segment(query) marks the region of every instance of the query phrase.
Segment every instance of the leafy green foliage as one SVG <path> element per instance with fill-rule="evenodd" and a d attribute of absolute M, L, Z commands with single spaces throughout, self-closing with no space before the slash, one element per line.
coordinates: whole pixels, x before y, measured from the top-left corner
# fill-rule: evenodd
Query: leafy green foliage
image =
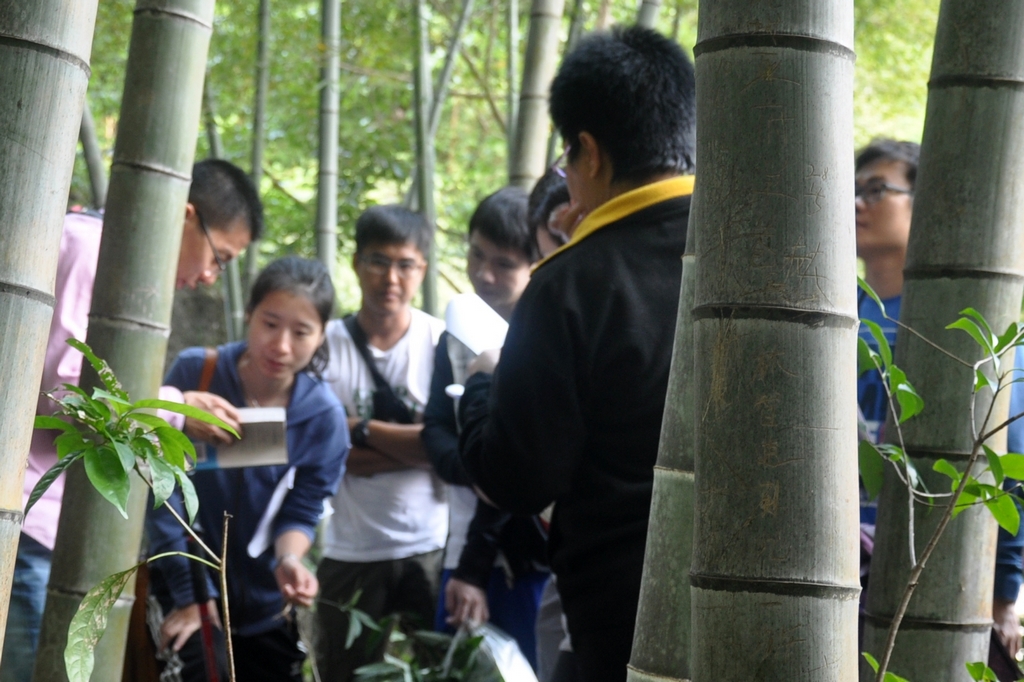
<path fill-rule="evenodd" d="M 983 662 L 966 663 L 966 668 L 972 679 L 979 682 L 997 682 L 998 679 L 995 673 Z"/>
<path fill-rule="evenodd" d="M 880 492 L 884 473 L 884 458 L 875 446 L 867 440 L 861 440 L 859 444 L 859 463 L 861 479 L 871 499 L 875 499 Z"/>
<path fill-rule="evenodd" d="M 140 566 L 136 565 L 127 570 L 109 576 L 87 592 L 70 623 L 64 657 L 69 682 L 89 682 L 94 666 L 94 649 L 105 631 L 110 610 L 121 594 L 125 586 Z"/>
<path fill-rule="evenodd" d="M 876 673 L 879 671 L 879 663 L 872 655 L 867 652 L 862 652 L 862 656 Z M 884 676 L 884 682 L 909 682 L 908 680 L 891 672 L 886 672 Z"/>

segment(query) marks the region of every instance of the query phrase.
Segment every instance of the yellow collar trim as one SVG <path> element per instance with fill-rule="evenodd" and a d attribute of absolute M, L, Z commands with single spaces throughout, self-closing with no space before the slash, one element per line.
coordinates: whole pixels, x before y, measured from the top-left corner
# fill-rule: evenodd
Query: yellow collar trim
<path fill-rule="evenodd" d="M 588 215 L 584 219 L 576 228 L 570 241 L 557 249 L 533 266 L 534 271 L 560 253 L 569 249 L 602 228 L 650 206 L 674 198 L 691 195 L 694 187 L 694 176 L 688 175 L 671 178 L 642 186 L 619 195 L 604 203 Z"/>

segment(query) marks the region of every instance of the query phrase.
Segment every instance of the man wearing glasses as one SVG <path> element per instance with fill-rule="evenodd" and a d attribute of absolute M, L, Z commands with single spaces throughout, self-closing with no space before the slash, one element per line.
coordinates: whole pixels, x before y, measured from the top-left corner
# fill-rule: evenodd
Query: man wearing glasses
<path fill-rule="evenodd" d="M 436 348 L 444 323 L 410 305 L 422 282 L 434 229 L 422 216 L 397 205 L 373 206 L 358 218 L 355 228 L 356 252 L 352 261 L 363 299 L 357 314 L 329 322 L 326 333 L 330 357 L 325 377 L 347 410 L 352 443 L 344 477 L 331 503 L 334 510 L 324 534 L 324 552 L 318 571 L 321 593 L 317 613 L 321 634 L 317 654 L 319 673 L 323 680 L 349 680 L 355 669 L 382 656 L 387 637 L 380 638 L 375 652 L 367 652 L 368 630 L 349 647 L 344 646 L 350 615 L 337 608 L 361 593 L 356 606 L 376 620 L 395 613 L 412 614 L 423 628 L 433 623 L 443 550 L 448 533 L 448 508 L 442 483 L 434 476 L 421 437 L 423 414 L 429 395 Z"/>
<path fill-rule="evenodd" d="M 206 160 L 195 164 L 185 214 L 176 277 L 177 289 L 215 282 L 224 266 L 262 233 L 262 206 L 256 189 L 242 170 L 223 160 Z M 64 486 L 63 476 L 56 480 L 25 518 L 19 542 L 0 675 L 1 682 L 28 682 L 31 678 Z M 79 384 L 83 355 L 65 344 L 68 338 L 85 340 L 103 223 L 98 216 L 82 213 L 67 214 L 61 239 L 55 287 L 56 302 L 48 342 L 40 390 L 50 390 L 65 383 Z M 51 433 L 36 431 L 32 440 L 23 489 L 23 506 L 40 477 L 58 461 Z M 212 412 L 236 426 L 238 414 L 229 403 L 211 394 L 182 395 L 174 389 L 161 388 L 161 398 L 184 402 Z M 52 404 L 44 397 L 37 408 L 40 415 L 52 412 Z"/>
<path fill-rule="evenodd" d="M 920 147 L 916 143 L 877 138 L 858 153 L 855 161 L 856 231 L 857 256 L 864 260 L 866 281 L 881 298 L 887 317 L 898 319 L 913 209 L 914 193 Z M 993 617 L 997 636 L 1013 656 L 1020 648 L 1020 626 L 1015 604 L 1022 581 L 1022 550 L 1024 546 L 1024 526 L 1016 538 L 1000 528 L 994 584 Z M 858 379 L 858 403 L 861 414 L 862 436 L 880 443 L 888 409 L 888 402 L 880 374 L 869 370 Z M 862 539 L 862 581 L 866 579 L 873 543 L 874 529 L 877 509 L 862 490 L 861 509 Z M 863 292 L 859 292 L 859 317 L 873 321 L 881 326 L 891 347 L 895 347 L 897 327 L 895 323 L 884 318 L 876 303 Z M 1012 425 L 1008 435 L 1010 447 L 1019 447 L 1024 440 L 1024 419 Z M 1013 404 L 1024 406 L 1024 392 L 1019 384 L 1013 387 Z M 877 343 L 863 323 L 859 334 L 877 352 Z"/>

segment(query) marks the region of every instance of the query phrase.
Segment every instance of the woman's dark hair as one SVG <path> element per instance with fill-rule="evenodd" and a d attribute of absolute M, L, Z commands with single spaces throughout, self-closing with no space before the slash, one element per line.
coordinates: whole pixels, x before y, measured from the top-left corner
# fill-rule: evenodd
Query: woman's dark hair
<path fill-rule="evenodd" d="M 901 141 L 885 138 L 875 138 L 865 147 L 858 152 L 855 159 L 855 172 L 877 161 L 896 161 L 904 163 L 906 168 L 905 177 L 912 190 L 915 186 L 920 154 L 920 145 L 913 142 Z"/>
<path fill-rule="evenodd" d="M 319 261 L 290 256 L 274 261 L 264 268 L 253 285 L 245 312 L 250 315 L 266 296 L 277 291 L 284 291 L 291 294 L 304 296 L 311 302 L 320 317 L 321 323 L 325 327 L 334 310 L 335 292 L 329 273 L 324 265 Z M 310 371 L 320 378 L 328 363 L 329 353 L 325 338 L 324 343 L 317 349 L 309 363 L 302 371 Z"/>
<path fill-rule="evenodd" d="M 522 188 L 507 186 L 484 198 L 478 205 L 469 221 L 469 234 L 478 233 L 500 248 L 514 249 L 522 253 L 531 264 L 539 259 L 539 253 L 528 226 L 528 195 Z"/>

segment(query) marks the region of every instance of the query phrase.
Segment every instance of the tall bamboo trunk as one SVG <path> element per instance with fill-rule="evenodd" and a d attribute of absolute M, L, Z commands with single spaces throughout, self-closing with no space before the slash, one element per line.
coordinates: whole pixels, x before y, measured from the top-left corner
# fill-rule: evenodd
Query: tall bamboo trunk
<path fill-rule="evenodd" d="M 548 109 L 548 91 L 558 60 L 558 48 L 565 0 L 532 0 L 529 31 L 516 129 L 514 138 L 515 144 L 510 166 L 509 184 L 521 187 L 529 191 L 545 169 L 549 126 Z"/>
<path fill-rule="evenodd" d="M 271 38 L 270 31 L 270 0 L 260 0 L 255 85 L 255 89 L 251 159 L 251 171 L 250 175 L 257 192 L 261 194 L 261 184 L 263 172 L 263 161 L 265 145 L 266 110 L 269 87 L 269 46 Z M 259 245 L 253 240 L 246 251 L 242 291 L 247 292 L 257 277 Z"/>
<path fill-rule="evenodd" d="M 695 682 L 720 680 L 853 681 L 857 674 L 858 520 L 856 425 L 856 317 L 853 173 L 852 162 L 853 4 L 847 0 L 786 0 L 769 4 L 734 0 L 701 1 L 696 60 L 698 172 L 693 220 L 696 229 L 695 358 L 697 431 L 695 527 L 692 572 L 693 651 L 690 671 Z"/>
<path fill-rule="evenodd" d="M 641 0 L 636 21 L 637 25 L 655 29 L 659 12 L 662 4 L 661 0 Z"/>
<path fill-rule="evenodd" d="M 436 221 L 434 197 L 435 152 L 430 129 L 430 116 L 433 97 L 431 80 L 432 76 L 426 8 L 424 0 L 414 0 L 414 32 L 415 38 L 414 85 L 415 137 L 417 170 L 416 175 L 416 208 L 432 226 Z M 432 315 L 436 314 L 438 305 L 437 296 L 437 269 L 435 240 L 431 240 L 427 261 L 427 268 L 422 287 L 423 310 Z"/>
<path fill-rule="evenodd" d="M 584 23 L 586 16 L 582 0 L 575 0 L 571 16 L 568 35 L 562 57 L 572 52 L 582 35 Z M 548 138 L 546 160 L 546 166 L 553 164 L 559 155 L 559 150 L 560 137 L 556 130 L 552 130 Z"/>
<path fill-rule="evenodd" d="M 105 166 L 95 130 L 95 126 L 88 99 L 86 97 L 80 129 L 80 138 L 92 192 L 92 204 L 94 208 L 101 209 L 105 206 L 108 182 Z"/>
<path fill-rule="evenodd" d="M 97 0 L 41 0 L 27 4 L 16 0 L 0 0 L 0 129 L 0 257 L 0 444 L 0 604 L 0 653 L 7 619 L 11 580 L 23 520 L 22 488 L 54 302 L 53 293 L 59 244 L 90 70 L 89 65 Z"/>
<path fill-rule="evenodd" d="M 689 578 L 693 547 L 695 414 L 694 353 L 694 320 L 692 315 L 696 272 L 693 220 L 688 229 L 682 269 L 682 278 L 675 340 L 657 459 L 645 559 L 632 653 L 627 676 L 628 682 L 649 682 L 675 680 L 688 680 L 691 643 L 691 592 Z"/>
<path fill-rule="evenodd" d="M 136 5 L 106 212 L 87 340 L 97 354 L 107 360 L 133 398 L 154 397 L 160 385 L 184 215 L 200 117 L 203 81 L 213 16 L 214 0 L 140 0 Z M 126 569 L 138 559 L 148 491 L 137 479 L 129 501 L 129 520 L 123 519 L 113 506 L 94 491 L 81 465 L 68 470 L 34 678 L 35 682 L 63 682 L 66 678 L 63 657 L 68 625 L 86 591 L 112 573 Z M 93 681 L 106 682 L 120 679 L 133 588 L 130 584 L 111 612 L 107 630 L 97 649 Z M 86 369 L 82 383 L 91 385 L 96 377 Z"/>
<path fill-rule="evenodd" d="M 965 307 L 973 307 L 985 315 L 994 328 L 1002 329 L 1019 317 L 1024 271 L 1024 201 L 1018 187 L 1024 171 L 1024 132 L 1019 124 L 1024 114 L 1024 4 L 1004 0 L 943 0 L 939 14 L 901 313 L 902 321 L 969 362 L 980 358 L 977 347 L 961 333 L 943 330 Z M 964 663 L 988 660 L 996 525 L 984 508 L 974 508 L 953 520 L 925 568 L 897 637 L 890 671 L 913 680 L 964 680 Z M 973 374 L 901 330 L 897 337 L 897 361 L 925 400 L 924 412 L 903 426 L 906 447 L 927 485 L 943 488 L 931 466 L 941 457 L 963 469 L 973 441 L 969 406 Z M 888 476 L 882 489 L 868 594 L 864 647 L 878 655 L 910 572 L 907 492 Z M 915 536 L 920 553 L 940 515 L 917 507 Z M 1002 399 L 995 409 L 996 424 L 1004 418 L 1008 405 Z M 1005 433 L 989 444 L 998 451 L 1005 447 Z M 894 440 L 895 427 L 887 426 L 886 440 Z"/>
<path fill-rule="evenodd" d="M 337 232 L 338 137 L 340 98 L 339 80 L 340 74 L 339 56 L 340 42 L 340 0 L 322 0 L 322 40 L 325 50 L 323 67 L 321 71 L 319 161 L 316 226 L 317 257 L 327 268 L 334 275 L 336 266 Z"/>
<path fill-rule="evenodd" d="M 506 72 L 507 88 L 506 117 L 506 143 L 509 175 L 513 173 L 513 162 L 515 150 L 515 140 L 519 109 L 519 89 L 518 85 L 520 37 L 519 26 L 520 13 L 518 0 L 508 0 L 507 28 L 507 68 Z"/>

